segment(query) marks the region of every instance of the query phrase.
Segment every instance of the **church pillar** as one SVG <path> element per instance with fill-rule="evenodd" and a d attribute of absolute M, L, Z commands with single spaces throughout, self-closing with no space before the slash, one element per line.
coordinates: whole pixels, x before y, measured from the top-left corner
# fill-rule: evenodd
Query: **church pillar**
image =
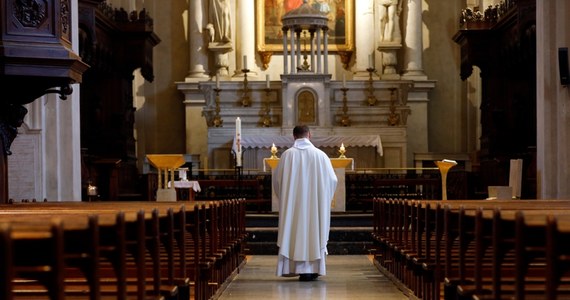
<path fill-rule="evenodd" d="M 324 46 L 323 44 L 324 50 L 324 74 L 328 74 L 329 73 L 328 70 L 328 28 L 323 28 L 324 42 Z"/>
<path fill-rule="evenodd" d="M 288 48 L 287 41 L 288 28 L 285 27 L 284 26 L 282 31 L 283 33 L 283 74 L 285 74 L 285 75 L 289 73 L 288 68 L 288 53 L 287 46 Z"/>
<path fill-rule="evenodd" d="M 373 55 L 375 52 L 374 37 L 374 32 L 370 28 L 370 24 L 374 24 L 374 19 L 373 0 L 360 0 L 355 2 L 355 34 L 356 56 L 354 75 L 354 78 L 364 79 L 368 79 L 369 74 L 366 70 L 368 67 L 368 60 L 369 55 Z"/>
<path fill-rule="evenodd" d="M 422 0 L 409 0 L 407 7 L 408 11 L 405 29 L 405 42 L 404 73 L 402 79 L 428 79 L 423 70 L 422 53 L 423 53 L 422 30 Z"/>
<path fill-rule="evenodd" d="M 190 60 L 189 73 L 185 81 L 189 81 L 193 78 L 203 78 L 208 77 L 204 68 L 207 64 L 207 59 L 206 46 L 204 42 L 203 28 L 205 27 L 203 16 L 203 13 L 206 9 L 203 0 L 190 0 L 189 15 L 189 62 Z"/>
<path fill-rule="evenodd" d="M 239 0 L 238 3 L 237 13 L 238 17 L 236 21 L 241 25 L 236 26 L 238 29 L 236 41 L 236 52 L 237 56 L 236 61 L 239 67 L 236 70 L 236 75 L 241 73 L 241 69 L 244 69 L 243 62 L 243 58 L 245 55 L 247 62 L 247 66 L 250 71 L 247 77 L 257 77 L 257 66 L 255 63 L 255 35 L 253 34 L 255 31 L 255 20 L 254 11 L 255 13 L 254 1 L 248 0 Z"/>

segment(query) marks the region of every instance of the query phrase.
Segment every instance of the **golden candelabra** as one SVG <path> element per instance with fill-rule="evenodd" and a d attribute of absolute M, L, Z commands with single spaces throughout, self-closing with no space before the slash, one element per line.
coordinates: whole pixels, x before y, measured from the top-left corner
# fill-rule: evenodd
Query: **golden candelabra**
<path fill-rule="evenodd" d="M 221 90 L 221 89 L 217 88 L 214 88 L 215 94 L 215 113 L 213 121 L 213 125 L 216 127 L 222 127 L 223 121 L 220 116 L 220 99 L 219 94 Z"/>
<path fill-rule="evenodd" d="M 373 106 L 376 104 L 377 100 L 375 96 L 374 96 L 373 77 L 373 73 L 377 70 L 374 68 L 370 67 L 366 69 L 369 73 L 369 77 L 368 94 L 369 94 L 368 97 L 367 101 L 369 106 Z"/>
<path fill-rule="evenodd" d="M 249 96 L 249 90 L 248 83 L 247 74 L 250 70 L 246 68 L 245 68 L 241 70 L 243 72 L 244 76 L 243 86 L 244 86 L 243 94 L 242 96 L 241 103 L 243 107 L 249 107 L 251 104 L 251 100 Z"/>
<path fill-rule="evenodd" d="M 341 90 L 343 94 L 343 114 L 341 117 L 340 124 L 345 127 L 350 126 L 351 122 L 348 113 L 347 98 L 346 94 L 349 89 L 345 87 L 344 86 Z"/>
<path fill-rule="evenodd" d="M 269 88 L 265 88 L 265 106 L 264 113 L 263 117 L 262 122 L 263 127 L 271 127 L 272 125 L 272 123 L 270 115 L 270 95 L 271 89 Z"/>
<path fill-rule="evenodd" d="M 447 200 L 447 182 L 446 184 L 447 178 L 447 174 L 449 170 L 450 169 L 454 166 L 457 165 L 457 162 L 452 160 L 447 160 L 445 159 L 441 161 L 435 161 L 436 166 L 439 168 L 441 174 L 442 182 L 442 200 Z"/>

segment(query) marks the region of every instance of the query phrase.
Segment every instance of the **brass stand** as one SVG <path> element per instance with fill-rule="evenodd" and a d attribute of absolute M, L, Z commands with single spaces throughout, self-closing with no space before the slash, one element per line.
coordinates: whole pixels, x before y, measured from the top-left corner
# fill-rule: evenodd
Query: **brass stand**
<path fill-rule="evenodd" d="M 265 88 L 265 106 L 264 113 L 263 117 L 262 122 L 263 127 L 271 127 L 272 125 L 272 123 L 270 115 L 270 95 L 271 89 L 267 88 Z"/>
<path fill-rule="evenodd" d="M 340 89 L 343 93 L 343 114 L 341 117 L 340 124 L 345 127 L 350 126 L 351 122 L 348 114 L 346 113 L 348 112 L 347 99 L 346 94 L 349 89 L 345 87 L 344 87 Z"/>
<path fill-rule="evenodd" d="M 223 121 L 220 116 L 219 114 L 220 112 L 220 99 L 219 94 L 221 91 L 222 90 L 218 88 L 214 88 L 215 94 L 215 113 L 213 121 L 213 125 L 216 127 L 222 127 Z"/>
<path fill-rule="evenodd" d="M 369 106 L 373 106 L 376 104 L 377 100 L 375 96 L 374 97 L 373 79 L 372 77 L 373 73 L 377 70 L 374 68 L 367 68 L 368 73 L 369 71 L 369 76 L 368 97 L 367 101 Z"/>
<path fill-rule="evenodd" d="M 446 183 L 447 179 L 447 174 L 449 170 L 449 169 L 458 164 L 457 163 L 457 162 L 450 160 L 445 160 L 445 159 L 441 161 L 435 161 L 436 166 L 439 168 L 441 174 L 442 182 L 442 200 L 447 200 L 447 187 Z"/>
<path fill-rule="evenodd" d="M 243 72 L 244 76 L 244 84 L 243 82 L 244 87 L 241 103 L 243 107 L 249 107 L 251 104 L 251 100 L 249 96 L 249 90 L 248 86 L 247 73 L 251 70 L 247 69 L 242 69 L 241 71 Z"/>

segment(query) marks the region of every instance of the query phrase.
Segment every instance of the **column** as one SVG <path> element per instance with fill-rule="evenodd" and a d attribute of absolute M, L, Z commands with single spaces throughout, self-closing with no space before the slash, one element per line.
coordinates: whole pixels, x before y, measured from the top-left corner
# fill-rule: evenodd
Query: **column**
<path fill-rule="evenodd" d="M 235 74 L 241 74 L 241 69 L 243 69 L 243 55 L 247 56 L 247 65 L 249 70 L 248 77 L 249 78 L 258 76 L 257 69 L 258 69 L 255 63 L 256 52 L 255 54 L 255 18 L 254 14 L 255 10 L 254 1 L 248 0 L 239 0 L 238 3 L 236 22 L 240 24 L 237 26 L 237 37 L 235 38 L 236 48 L 236 60 L 238 66 L 236 69 Z"/>
<path fill-rule="evenodd" d="M 302 42 L 301 37 L 301 29 L 299 29 L 295 31 L 296 39 L 297 43 L 296 56 L 297 65 L 298 67 L 302 66 L 301 57 L 301 46 Z"/>
<path fill-rule="evenodd" d="M 295 33 L 292 27 L 289 29 L 290 33 L 290 44 L 291 48 L 290 51 L 290 55 L 291 65 L 290 63 L 291 69 L 291 74 L 295 74 L 296 72 L 296 59 L 295 54 L 296 50 L 295 43 Z"/>
<path fill-rule="evenodd" d="M 371 24 L 375 24 L 374 19 L 374 0 L 359 0 L 355 2 L 355 42 L 356 50 L 355 48 L 356 59 L 355 63 L 354 78 L 363 79 L 368 80 L 369 73 L 365 70 L 368 68 L 368 56 L 375 53 L 375 47 L 374 43 L 375 39 L 374 30 L 371 30 Z"/>
<path fill-rule="evenodd" d="M 422 16 L 422 0 L 409 0 L 407 7 L 408 11 L 406 23 L 405 36 L 405 48 L 406 48 L 404 60 L 404 70 L 403 79 L 428 79 L 423 70 L 422 53 L 423 53 Z"/>
<path fill-rule="evenodd" d="M 316 52 L 317 50 L 317 64 L 316 73 L 319 74 L 321 73 L 321 35 L 321 31 L 319 28 L 317 31 Z"/>
<path fill-rule="evenodd" d="M 288 31 L 286 27 L 283 27 L 282 32 L 283 30 L 283 74 L 288 74 L 288 54 L 287 35 L 289 31 Z"/>
<path fill-rule="evenodd" d="M 192 78 L 206 78 L 208 77 L 204 68 L 207 64 L 207 59 L 206 46 L 204 42 L 203 28 L 205 27 L 203 13 L 205 10 L 204 0 L 194 0 L 190 1 L 189 12 L 189 60 L 190 64 L 189 69 L 189 73 L 185 81 L 192 81 Z"/>
<path fill-rule="evenodd" d="M 315 63 L 315 57 L 314 32 L 315 34 L 314 30 L 310 30 L 310 47 L 311 65 L 311 69 L 314 74 L 316 72 Z"/>
<path fill-rule="evenodd" d="M 324 64 L 324 74 L 328 74 L 328 28 L 326 27 L 323 28 L 324 42 L 324 58 L 323 56 Z"/>

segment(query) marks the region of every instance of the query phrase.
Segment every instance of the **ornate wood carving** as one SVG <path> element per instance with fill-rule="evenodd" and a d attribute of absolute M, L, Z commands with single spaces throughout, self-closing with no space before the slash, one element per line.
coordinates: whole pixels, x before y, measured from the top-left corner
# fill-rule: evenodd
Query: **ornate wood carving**
<path fill-rule="evenodd" d="M 58 93 L 63 98 L 71 93 L 71 84 L 81 82 L 83 72 L 89 67 L 71 50 L 70 9 L 70 0 L 0 0 L 0 13 L 3 23 L 0 27 L 0 88 L 7 96 L 0 98 L 0 134 L 2 141 L 0 149 L 0 177 L 7 181 L 6 155 L 10 153 L 10 145 L 16 134 L 26 112 L 22 105 L 30 102 L 47 93 Z M 7 184 L 0 184 L 0 203 L 8 202 L 8 193 Z"/>
<path fill-rule="evenodd" d="M 524 158 L 524 164 L 529 173 L 525 174 L 529 181 L 533 181 L 536 174 L 532 174 L 536 144 L 536 58 L 535 0 L 520 0 L 518 1 L 506 1 L 495 7 L 488 8 L 485 13 L 463 12 L 462 27 L 454 37 L 454 41 L 461 46 L 461 78 L 464 80 L 471 76 L 473 66 L 477 66 L 481 69 L 482 89 L 481 118 L 481 150 L 479 154 L 481 179 L 481 190 L 490 185 L 508 185 L 510 158 Z M 529 189 L 523 191 L 523 197 L 532 198 L 536 197 L 536 190 Z M 530 184 L 522 185 L 527 187 L 534 186 Z"/>

